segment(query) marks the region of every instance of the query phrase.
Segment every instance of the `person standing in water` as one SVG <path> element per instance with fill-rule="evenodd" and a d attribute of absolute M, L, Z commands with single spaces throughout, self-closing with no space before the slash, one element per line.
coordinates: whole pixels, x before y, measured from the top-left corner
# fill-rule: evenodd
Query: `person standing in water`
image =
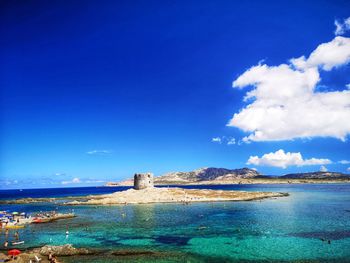
<path fill-rule="evenodd" d="M 14 236 L 17 242 L 19 239 L 19 234 L 17 230 L 14 235 Z"/>

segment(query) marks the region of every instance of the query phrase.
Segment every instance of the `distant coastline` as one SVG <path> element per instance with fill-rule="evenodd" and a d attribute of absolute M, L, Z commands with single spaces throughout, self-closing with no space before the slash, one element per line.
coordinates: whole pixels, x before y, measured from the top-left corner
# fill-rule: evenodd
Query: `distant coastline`
<path fill-rule="evenodd" d="M 288 174 L 280 176 L 269 176 L 263 175 L 252 169 L 246 168 L 237 169 L 215 168 L 202 168 L 188 172 L 173 172 L 160 176 L 154 178 L 155 185 L 210 185 L 249 184 L 321 184 L 344 183 L 350 183 L 350 175 L 336 172 L 321 172 L 321 171 L 306 173 L 300 173 Z M 133 186 L 133 178 L 119 182 L 109 182 L 104 185 L 106 186 Z"/>

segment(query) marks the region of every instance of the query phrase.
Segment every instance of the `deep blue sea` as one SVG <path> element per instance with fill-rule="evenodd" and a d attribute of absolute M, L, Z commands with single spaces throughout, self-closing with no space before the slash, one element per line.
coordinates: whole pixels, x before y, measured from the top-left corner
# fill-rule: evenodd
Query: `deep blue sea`
<path fill-rule="evenodd" d="M 88 247 L 105 251 L 104 255 L 86 256 L 75 258 L 64 258 L 65 262 L 204 262 L 350 262 L 350 184 L 302 184 L 300 185 L 236 185 L 214 186 L 186 186 L 186 188 L 203 188 L 231 190 L 289 192 L 289 197 L 265 199 L 260 201 L 195 203 L 190 205 L 174 204 L 123 205 L 111 206 L 63 206 L 47 203 L 23 205 L 0 205 L 0 210 L 33 212 L 53 210 L 64 212 L 73 210 L 77 215 L 75 219 L 63 220 L 47 224 L 30 225 L 20 231 L 20 237 L 26 242 L 17 248 L 21 249 L 48 244 L 54 245 L 71 244 L 77 247 Z M 109 193 L 127 189 L 124 187 L 90 187 L 86 188 L 76 188 L 17 190 L 0 190 L 0 199 L 6 199 L 29 197 L 57 197 Z M 114 251 L 125 251 L 129 252 L 122 256 Z M 2 233 L 0 242 L 3 243 L 5 237 Z M 69 237 L 64 233 L 69 229 Z"/>

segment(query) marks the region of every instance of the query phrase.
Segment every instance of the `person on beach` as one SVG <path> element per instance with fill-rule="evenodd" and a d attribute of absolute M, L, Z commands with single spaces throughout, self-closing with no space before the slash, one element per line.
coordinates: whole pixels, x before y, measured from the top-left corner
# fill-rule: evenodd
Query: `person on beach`
<path fill-rule="evenodd" d="M 19 238 L 19 234 L 17 230 L 14 235 L 15 238 L 18 242 Z"/>
<path fill-rule="evenodd" d="M 4 247 L 7 248 L 8 247 L 8 243 L 7 239 L 4 243 Z"/>

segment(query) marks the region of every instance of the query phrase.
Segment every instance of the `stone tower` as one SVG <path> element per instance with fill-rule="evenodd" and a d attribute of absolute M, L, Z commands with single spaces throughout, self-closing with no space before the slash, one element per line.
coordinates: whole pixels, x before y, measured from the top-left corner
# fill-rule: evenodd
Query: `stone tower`
<path fill-rule="evenodd" d="M 142 173 L 140 174 L 135 174 L 134 177 L 134 189 L 139 190 L 147 188 L 151 188 L 154 186 L 153 181 L 153 174 L 151 173 Z"/>

